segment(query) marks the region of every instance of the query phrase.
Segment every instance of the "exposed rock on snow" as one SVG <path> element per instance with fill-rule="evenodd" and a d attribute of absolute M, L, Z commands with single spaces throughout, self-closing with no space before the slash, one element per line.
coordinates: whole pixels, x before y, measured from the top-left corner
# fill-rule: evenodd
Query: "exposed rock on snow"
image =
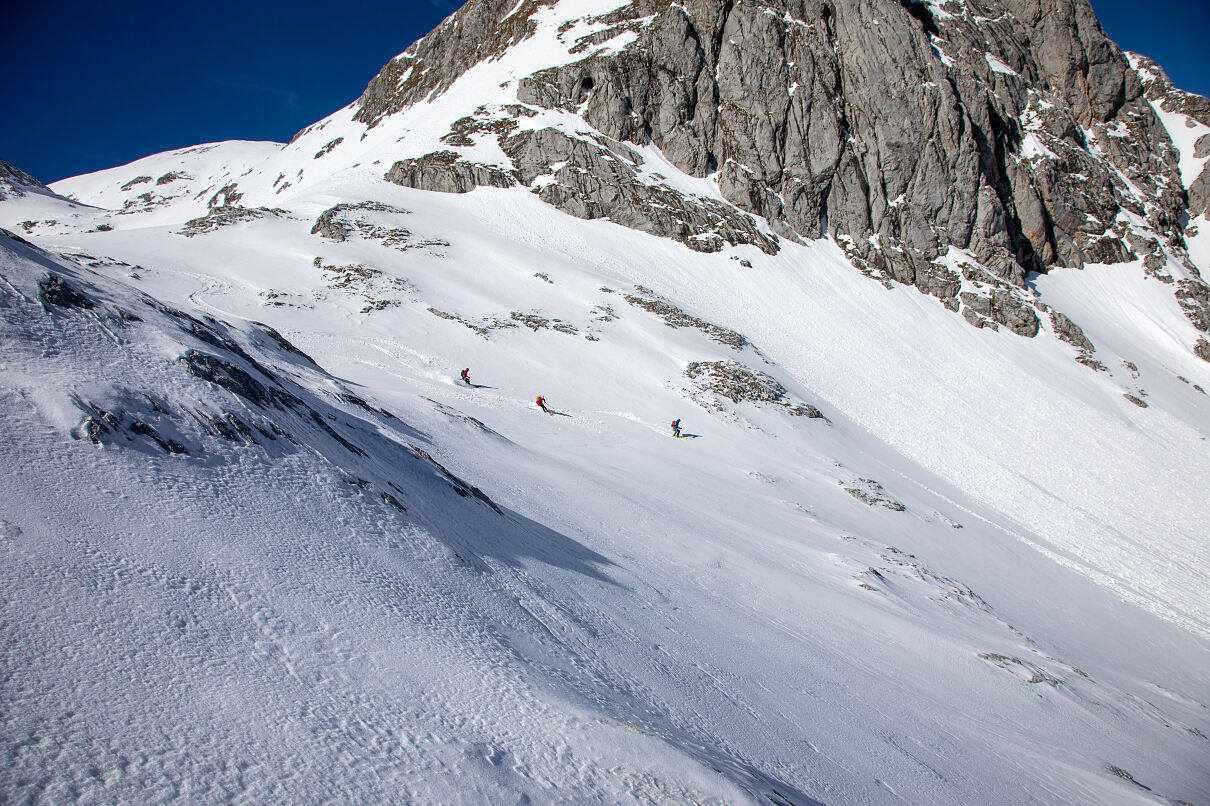
<path fill-rule="evenodd" d="M 236 364 L 200 351 L 188 350 L 180 357 L 180 363 L 195 377 L 222 387 L 258 406 L 275 408 L 279 410 L 302 405 L 302 401 L 293 394 L 273 384 L 265 384 Z"/>
<path fill-rule="evenodd" d="M 385 276 L 381 270 L 357 264 L 339 266 L 324 263 L 321 257 L 316 257 L 313 262 L 314 267 L 318 269 L 324 274 L 329 288 L 352 295 L 362 300 L 364 304 L 361 314 L 399 306 L 404 295 L 409 295 L 416 290 L 402 278 Z"/>
<path fill-rule="evenodd" d="M 980 653 L 979 657 L 1007 671 L 1028 683 L 1033 684 L 1043 683 L 1053 687 L 1060 685 L 1064 681 L 1037 665 L 1013 656 L 1009 656 L 999 653 L 989 652 L 991 653 Z"/>
<path fill-rule="evenodd" d="M 816 419 L 823 417 L 818 409 L 806 403 L 792 403 L 787 392 L 781 384 L 770 376 L 734 361 L 692 362 L 686 366 L 685 376 L 694 381 L 700 392 L 736 403 L 745 402 L 773 404 L 785 408 L 789 414 Z M 721 408 L 719 401 L 698 395 L 694 398 L 708 407 Z"/>
<path fill-rule="evenodd" d="M 734 331 L 706 321 L 689 314 L 667 301 L 659 298 L 652 291 L 641 286 L 636 286 L 637 294 L 623 294 L 623 298 L 633 306 L 641 308 L 662 318 L 670 328 L 690 327 L 695 328 L 717 342 L 736 350 L 740 350 L 748 346 L 749 342 L 744 336 Z"/>
<path fill-rule="evenodd" d="M 995 287 L 988 295 L 965 291 L 960 294 L 963 315 L 976 327 L 993 327 L 1002 325 L 1015 333 L 1028 337 L 1033 337 L 1038 333 L 1039 321 L 1033 307 L 1021 299 L 1015 291 Z"/>
<path fill-rule="evenodd" d="M 121 190 L 127 191 L 137 185 L 151 181 L 153 177 L 146 175 L 141 175 L 132 179 L 121 185 Z"/>
<path fill-rule="evenodd" d="M 438 192 L 455 193 L 466 193 L 478 186 L 509 187 L 516 184 L 515 176 L 498 169 L 462 159 L 458 153 L 453 151 L 441 151 L 428 154 L 423 157 L 397 161 L 385 175 L 386 180 L 403 186 Z"/>
<path fill-rule="evenodd" d="M 480 111 L 453 122 L 446 143 L 467 148 L 486 132 L 514 163 L 504 168 L 480 165 L 448 150 L 397 163 L 388 177 L 409 186 L 453 192 L 549 177 L 534 188 L 545 201 L 581 218 L 601 217 L 713 251 L 722 243 L 755 243 L 768 252 L 778 247 L 728 207 L 669 193 L 635 179 L 635 158 L 625 144 L 654 145 L 677 168 L 692 177 L 713 176 L 723 200 L 767 220 L 778 233 L 791 238 L 841 237 L 855 260 L 928 293 L 951 299 L 956 291 L 929 265 L 949 247 L 968 248 L 982 263 L 1016 286 L 1030 270 L 1131 260 L 1132 253 L 1112 227 L 1122 209 L 1145 217 L 1150 227 L 1179 243 L 1182 199 L 1176 151 L 1144 94 L 1144 84 L 1122 52 L 1105 36 L 1086 2 L 1007 3 L 1007 14 L 981 14 L 964 5 L 935 15 L 925 3 L 881 6 L 853 0 L 813 7 L 711 2 L 686 6 L 662 0 L 642 0 L 560 28 L 566 61 L 517 80 L 516 99 L 524 105 L 578 115 L 594 131 L 573 137 L 553 129 L 517 130 L 517 121 Z M 463 73 L 533 35 L 544 4 L 475 0 L 383 69 L 358 102 L 357 118 L 373 126 L 393 114 L 448 90 Z M 578 22 L 597 27 L 595 33 L 567 42 L 563 34 Z M 1158 78 L 1148 84 L 1148 93 L 1172 95 Z M 1191 187 L 1191 209 L 1196 215 L 1202 196 Z M 1181 108 L 1197 112 L 1197 101 L 1181 98 Z M 594 48 L 623 36 L 625 46 Z"/>
<path fill-rule="evenodd" d="M 484 338 L 488 338 L 492 331 L 497 330 L 515 328 L 519 325 L 513 319 L 502 319 L 498 317 L 488 317 L 480 319 L 477 323 L 468 320 L 459 315 L 431 307 L 427 311 L 437 317 L 462 324 Z"/>
<path fill-rule="evenodd" d="M 1087 338 L 1080 327 L 1069 318 L 1060 312 L 1052 310 L 1050 314 L 1051 324 L 1056 336 L 1080 350 L 1082 354 L 1090 355 L 1095 351 L 1095 347 Z"/>
<path fill-rule="evenodd" d="M 640 180 L 641 157 L 624 144 L 597 136 L 591 141 L 549 128 L 523 132 L 501 140 L 500 146 L 517 167 L 519 180 L 549 204 L 576 217 L 588 219 L 603 218 L 644 232 L 673 238 L 700 252 L 718 252 L 724 243 L 755 245 L 770 254 L 776 252 L 776 239 L 761 231 L 755 220 L 718 201 L 678 192 L 667 186 Z"/>
<path fill-rule="evenodd" d="M 327 155 L 337 146 L 344 141 L 344 137 L 337 137 L 330 141 L 314 155 L 314 159 L 318 159 Z"/>
<path fill-rule="evenodd" d="M 666 186 L 639 181 L 640 156 L 625 145 L 598 136 L 594 141 L 569 136 L 553 128 L 525 131 L 509 136 L 509 127 L 485 127 L 476 131 L 496 131 L 500 148 L 510 157 L 515 167 L 507 171 L 461 158 L 457 151 L 441 151 L 395 163 L 385 176 L 386 180 L 409 187 L 439 192 L 466 193 L 479 186 L 508 187 L 521 184 L 532 189 L 541 199 L 567 213 L 583 219 L 604 218 L 638 230 L 679 240 L 697 251 L 717 252 L 724 243 L 756 245 L 769 254 L 776 251 L 776 239 L 762 232 L 753 219 L 718 201 L 679 193 Z M 450 142 L 461 143 L 468 129 L 463 126 Z"/>
<path fill-rule="evenodd" d="M 401 209 L 379 202 L 361 202 L 357 203 L 342 203 L 325 210 L 316 221 L 310 233 L 339 242 L 345 241 L 351 236 L 356 235 L 362 239 L 376 241 L 385 247 L 402 251 L 425 249 L 440 255 L 439 249 L 451 245 L 443 239 L 419 239 L 408 228 L 398 225 L 403 217 L 411 215 L 410 211 Z"/>
<path fill-rule="evenodd" d="M 1175 88 L 1162 68 L 1152 60 L 1139 54 L 1130 54 L 1149 100 L 1165 112 L 1185 116 L 1210 128 L 1210 99 Z M 1202 215 L 1210 214 L 1210 164 L 1205 164 L 1199 173 L 1187 186 L 1190 218 L 1195 219 Z M 1210 141 L 1203 135 L 1194 143 L 1192 154 L 1196 159 L 1210 155 Z"/>
<path fill-rule="evenodd" d="M 841 486 L 854 498 L 871 507 L 877 506 L 902 513 L 906 508 L 904 504 L 888 496 L 880 483 L 872 479 L 860 478 L 848 483 L 841 482 Z"/>
<path fill-rule="evenodd" d="M 167 454 L 189 455 L 189 449 L 174 439 L 162 437 L 154 427 L 135 416 L 107 411 L 94 403 L 73 396 L 74 403 L 86 416 L 76 432 L 77 438 L 84 438 L 96 445 L 100 446 L 120 436 L 125 436 L 127 442 L 133 442 L 136 437 L 144 437 Z M 158 413 L 168 413 L 160 404 L 145 394 L 143 399 Z M 233 415 L 226 413 L 228 422 L 234 425 L 238 424 L 240 434 L 246 432 L 248 428 Z"/>
<path fill-rule="evenodd" d="M 1178 282 L 1175 294 L 1183 311 L 1196 328 L 1203 332 L 1210 332 L 1210 286 L 1199 279 L 1186 279 Z"/>
<path fill-rule="evenodd" d="M 188 220 L 178 234 L 188 237 L 193 237 L 212 232 L 221 228 L 241 223 L 258 220 L 267 216 L 282 216 L 288 214 L 284 209 L 263 207 L 251 208 L 235 206 L 221 206 L 212 208 L 206 215 Z"/>
<path fill-rule="evenodd" d="M 1133 404 L 1141 408 L 1148 408 L 1148 404 L 1141 398 L 1131 393 L 1123 393 L 1124 398 Z"/>
<path fill-rule="evenodd" d="M 1194 350 L 1195 355 L 1204 360 L 1210 363 L 1210 342 L 1205 338 L 1199 338 L 1195 345 Z"/>
<path fill-rule="evenodd" d="M 19 197 L 24 196 L 29 189 L 38 189 L 47 190 L 45 186 L 34 177 L 4 161 L 0 159 L 0 201 L 4 201 L 11 196 Z"/>
<path fill-rule="evenodd" d="M 514 312 L 510 312 L 510 319 L 536 332 L 542 329 L 549 329 L 575 336 L 578 332 L 574 325 L 559 319 L 549 319 L 535 313 Z"/>
<path fill-rule="evenodd" d="M 83 309 L 89 309 L 93 308 L 92 302 L 72 288 L 57 274 L 49 272 L 44 279 L 39 282 L 40 298 L 47 303 L 63 307 L 75 307 Z"/>

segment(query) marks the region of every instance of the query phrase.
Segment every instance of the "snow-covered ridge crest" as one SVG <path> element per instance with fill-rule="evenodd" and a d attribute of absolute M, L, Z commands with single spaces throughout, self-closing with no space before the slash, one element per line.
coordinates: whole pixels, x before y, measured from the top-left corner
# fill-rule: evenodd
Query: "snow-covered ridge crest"
<path fill-rule="evenodd" d="M 45 190 L 45 186 L 32 176 L 0 159 L 0 201 L 6 199 L 8 194 L 13 194 L 21 196 L 30 191 Z"/>

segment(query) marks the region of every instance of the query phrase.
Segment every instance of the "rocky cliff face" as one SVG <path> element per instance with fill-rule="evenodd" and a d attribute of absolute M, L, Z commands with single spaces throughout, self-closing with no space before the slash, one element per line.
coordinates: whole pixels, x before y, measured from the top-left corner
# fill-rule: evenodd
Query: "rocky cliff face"
<path fill-rule="evenodd" d="M 1210 99 L 1174 88 L 1167 76 L 1159 65 L 1144 56 L 1132 55 L 1132 61 L 1143 84 L 1146 96 L 1158 110 L 1175 115 L 1183 115 L 1210 130 Z M 1191 181 L 1187 181 L 1188 199 L 1188 215 L 1192 220 L 1210 214 L 1210 166 L 1203 164 Z M 1210 156 L 1210 132 L 1203 132 L 1194 139 L 1192 153 L 1193 159 L 1200 160 Z"/>
<path fill-rule="evenodd" d="M 477 185 L 522 185 L 574 216 L 600 218 L 679 240 L 702 252 L 751 243 L 772 254 L 782 239 L 836 238 L 861 270 L 877 278 L 916 286 L 979 325 L 1003 325 L 1028 336 L 1037 331 L 1037 317 L 1017 292 L 1029 271 L 1146 259 L 1148 271 L 1170 283 L 1174 267 L 1195 298 L 1205 290 L 1185 252 L 1184 223 L 1210 211 L 1210 167 L 1188 185 L 1181 180 L 1180 156 L 1156 110 L 1163 107 L 1207 122 L 1207 99 L 1177 92 L 1153 63 L 1130 60 L 1103 32 L 1086 0 L 686 0 L 635 0 L 602 14 L 563 18 L 555 0 L 472 0 L 434 32 L 387 65 L 358 101 L 356 118 L 371 128 L 399 110 L 440 96 L 473 66 L 496 60 L 537 32 L 543 14 L 560 20 L 552 65 L 500 85 L 516 103 L 488 104 L 451 124 L 444 150 L 396 162 L 386 176 L 393 183 L 461 193 Z M 710 179 L 717 198 L 674 191 L 644 167 L 643 151 L 650 145 L 685 175 Z M 495 142 L 508 161 L 489 167 L 461 152 L 485 139 Z M 537 125 L 528 119 L 553 111 L 577 118 L 578 130 Z M 966 264 L 941 260 L 957 247 Z M 1201 138 L 1197 154 L 1210 154 L 1210 139 Z"/>

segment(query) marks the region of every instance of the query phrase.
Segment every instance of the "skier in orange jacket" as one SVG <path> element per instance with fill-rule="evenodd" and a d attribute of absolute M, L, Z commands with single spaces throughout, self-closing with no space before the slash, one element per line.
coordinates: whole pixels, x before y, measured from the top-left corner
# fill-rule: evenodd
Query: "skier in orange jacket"
<path fill-rule="evenodd" d="M 549 415 L 553 415 L 553 413 L 547 408 L 545 399 L 543 395 L 538 395 L 536 399 L 536 405 Z"/>

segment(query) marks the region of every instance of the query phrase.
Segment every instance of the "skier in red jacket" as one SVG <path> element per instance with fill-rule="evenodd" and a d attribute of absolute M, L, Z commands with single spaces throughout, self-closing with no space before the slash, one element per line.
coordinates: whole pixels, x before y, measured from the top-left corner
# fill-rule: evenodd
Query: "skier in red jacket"
<path fill-rule="evenodd" d="M 536 405 L 549 415 L 553 415 L 553 413 L 547 408 L 545 399 L 543 395 L 538 395 L 536 399 Z"/>

